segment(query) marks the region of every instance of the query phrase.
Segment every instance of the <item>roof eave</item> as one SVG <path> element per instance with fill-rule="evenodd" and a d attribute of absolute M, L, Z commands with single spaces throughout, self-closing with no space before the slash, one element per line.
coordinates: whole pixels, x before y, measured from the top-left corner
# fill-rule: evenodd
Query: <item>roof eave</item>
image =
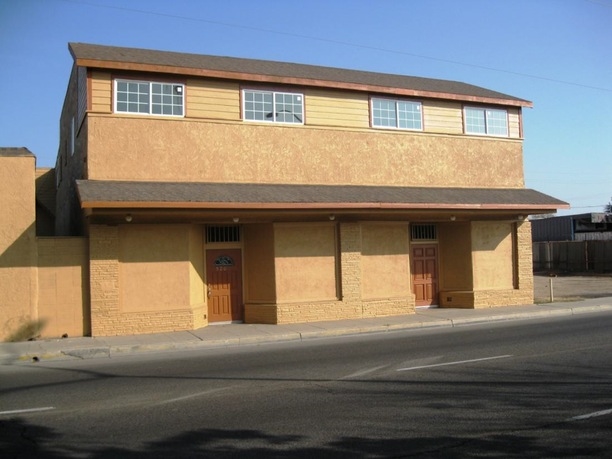
<path fill-rule="evenodd" d="M 114 61 L 85 58 L 77 58 L 71 50 L 76 65 L 84 67 L 124 71 L 128 71 L 162 73 L 187 76 L 214 78 L 253 82 L 283 84 L 349 90 L 364 92 L 373 92 L 416 97 L 420 97 L 470 102 L 492 104 L 523 107 L 532 107 L 533 103 L 526 100 L 474 96 L 442 92 L 415 90 L 411 89 L 343 82 L 306 78 L 280 76 L 216 70 L 130 62 Z"/>
<path fill-rule="evenodd" d="M 520 210 L 538 212 L 547 212 L 570 208 L 569 204 L 526 204 L 520 203 L 498 204 L 456 204 L 434 203 L 417 203 L 343 202 L 289 203 L 281 202 L 188 202 L 149 201 L 82 201 L 80 206 L 84 209 L 193 209 L 220 210 L 276 210 L 280 211 L 299 210 L 419 210 L 427 209 L 434 210 Z"/>

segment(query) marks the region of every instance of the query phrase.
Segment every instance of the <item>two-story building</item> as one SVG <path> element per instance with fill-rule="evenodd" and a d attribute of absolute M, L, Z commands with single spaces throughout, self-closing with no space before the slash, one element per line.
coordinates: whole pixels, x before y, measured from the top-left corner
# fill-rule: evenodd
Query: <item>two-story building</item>
<path fill-rule="evenodd" d="M 86 235 L 89 240 L 89 311 L 93 336 L 199 328 L 213 322 L 284 323 L 408 314 L 419 306 L 474 308 L 533 303 L 530 214 L 550 213 L 567 204 L 524 187 L 522 109 L 532 105 L 529 101 L 459 82 L 287 63 L 73 43 L 69 45 L 74 61 L 61 118 L 60 146 L 55 171 L 57 189 L 56 230 L 57 235 Z"/>

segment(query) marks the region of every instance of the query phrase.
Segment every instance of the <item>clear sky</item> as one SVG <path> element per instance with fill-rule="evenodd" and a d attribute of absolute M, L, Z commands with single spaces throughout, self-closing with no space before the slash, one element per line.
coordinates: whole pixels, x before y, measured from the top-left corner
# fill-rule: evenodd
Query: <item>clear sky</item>
<path fill-rule="evenodd" d="M 53 167 L 58 149 L 58 124 L 72 62 L 66 43 L 77 42 L 284 61 L 462 81 L 533 101 L 534 108 L 524 110 L 524 160 L 526 185 L 570 203 L 573 209 L 564 213 L 600 212 L 612 196 L 612 0 L 175 0 L 0 0 L 0 100 L 4 109 L 0 111 L 0 146 L 27 147 L 37 156 L 37 166 Z"/>

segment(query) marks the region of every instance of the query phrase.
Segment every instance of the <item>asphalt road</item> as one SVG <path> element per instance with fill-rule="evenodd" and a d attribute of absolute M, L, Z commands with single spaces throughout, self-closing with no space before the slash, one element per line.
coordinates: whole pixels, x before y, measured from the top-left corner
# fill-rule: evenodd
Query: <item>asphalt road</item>
<path fill-rule="evenodd" d="M 39 458 L 80 457 L 95 458 L 206 457 L 222 458 L 375 457 L 610 457 L 612 442 L 612 341 L 610 337 L 612 314 L 593 314 L 543 321 L 519 321 L 423 331 L 413 331 L 226 349 L 216 349 L 99 360 L 32 363 L 0 367 L 0 457 Z"/>

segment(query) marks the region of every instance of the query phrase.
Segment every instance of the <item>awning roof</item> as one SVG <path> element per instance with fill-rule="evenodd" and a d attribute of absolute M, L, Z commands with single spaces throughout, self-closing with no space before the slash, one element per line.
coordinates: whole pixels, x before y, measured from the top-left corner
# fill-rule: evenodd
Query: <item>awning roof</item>
<path fill-rule="evenodd" d="M 388 209 L 415 210 L 422 209 L 459 210 L 496 210 L 551 211 L 562 208 L 570 208 L 567 203 L 531 189 L 497 188 L 450 188 L 426 187 L 312 185 L 225 183 L 161 182 L 77 180 L 77 187 L 82 209 L 244 209 L 255 210 L 344 209 L 365 210 Z"/>

